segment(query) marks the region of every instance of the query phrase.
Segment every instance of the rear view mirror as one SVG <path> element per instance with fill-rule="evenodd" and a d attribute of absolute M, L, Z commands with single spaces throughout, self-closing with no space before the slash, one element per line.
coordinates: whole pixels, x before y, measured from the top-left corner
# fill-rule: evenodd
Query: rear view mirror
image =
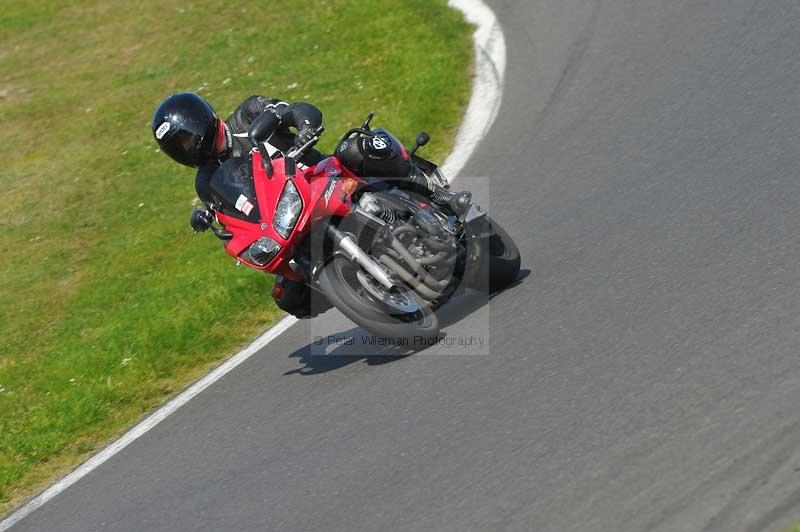
<path fill-rule="evenodd" d="M 371 122 L 374 117 L 375 113 L 373 112 L 369 112 L 368 116 L 362 124 L 361 128 L 369 130 L 369 127 Z"/>

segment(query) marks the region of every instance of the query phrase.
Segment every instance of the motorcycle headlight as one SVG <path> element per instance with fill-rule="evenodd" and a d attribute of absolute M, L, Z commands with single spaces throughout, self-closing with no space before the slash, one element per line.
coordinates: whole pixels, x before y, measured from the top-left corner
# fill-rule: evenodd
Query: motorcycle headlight
<path fill-rule="evenodd" d="M 273 222 L 276 231 L 284 238 L 288 238 L 298 219 L 303 207 L 303 202 L 295 186 L 292 181 L 287 181 L 278 203 L 274 217 Z"/>
<path fill-rule="evenodd" d="M 271 238 L 267 237 L 261 237 L 253 243 L 241 256 L 246 260 L 252 262 L 260 266 L 264 266 L 281 250 L 281 246 Z"/>

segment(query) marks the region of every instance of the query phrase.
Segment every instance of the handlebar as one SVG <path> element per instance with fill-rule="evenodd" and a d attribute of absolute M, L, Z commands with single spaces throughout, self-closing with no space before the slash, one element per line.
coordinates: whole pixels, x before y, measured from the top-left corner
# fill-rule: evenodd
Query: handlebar
<path fill-rule="evenodd" d="M 295 175 L 295 161 L 302 156 L 319 141 L 321 135 L 324 131 L 324 126 L 319 126 L 315 131 L 315 135 L 310 140 L 300 147 L 295 147 L 284 154 L 286 175 L 292 177 Z M 252 135 L 248 135 L 250 141 L 254 148 L 259 151 L 262 157 L 262 164 L 267 176 L 271 178 L 273 174 L 273 167 L 271 159 L 266 149 L 264 149 L 264 143 L 256 140 Z M 278 119 L 274 119 L 272 123 L 266 122 L 270 127 L 266 128 L 269 135 L 260 134 L 259 139 L 263 136 L 267 138 L 273 135 L 280 123 Z M 247 133 L 252 133 L 252 129 Z"/>
<path fill-rule="evenodd" d="M 375 133 L 370 130 L 362 128 L 352 128 L 346 132 L 340 139 L 340 143 L 349 138 L 352 134 L 357 133 L 363 135 L 367 137 L 374 137 Z"/>
<path fill-rule="evenodd" d="M 321 136 L 325 129 L 322 125 L 315 130 L 315 136 L 307 142 L 301 147 L 295 147 L 288 151 L 285 155 L 286 158 L 292 158 L 296 159 L 305 154 L 307 150 L 317 144 Z"/>
<path fill-rule="evenodd" d="M 315 130 L 315 134 L 310 140 L 300 147 L 294 147 L 284 154 L 285 171 L 286 177 L 294 177 L 296 174 L 296 161 L 300 158 L 310 149 L 317 144 L 321 136 L 325 129 L 322 125 Z M 370 124 L 374 116 L 374 112 L 370 112 L 360 128 L 352 128 L 341 138 L 343 140 L 349 137 L 354 133 L 358 133 L 370 137 L 376 136 L 370 129 Z M 268 157 L 264 163 L 268 176 L 272 177 L 272 164 Z M 280 123 L 277 119 L 274 124 L 269 124 L 271 127 L 270 136 L 276 130 Z M 251 137 L 251 142 L 257 144 Z M 262 151 L 262 159 L 265 157 Z"/>
<path fill-rule="evenodd" d="M 288 177 L 294 177 L 296 174 L 296 160 L 302 157 L 306 152 L 308 150 L 318 143 L 321 135 L 324 131 L 324 126 L 319 126 L 315 131 L 315 135 L 302 146 L 293 148 L 284 155 L 285 171 L 285 175 Z"/>

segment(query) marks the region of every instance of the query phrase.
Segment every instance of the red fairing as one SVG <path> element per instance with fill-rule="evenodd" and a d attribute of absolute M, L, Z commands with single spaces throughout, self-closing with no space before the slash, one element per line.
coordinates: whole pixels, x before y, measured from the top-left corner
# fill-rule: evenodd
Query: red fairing
<path fill-rule="evenodd" d="M 226 253 L 256 269 L 282 275 L 288 278 L 298 280 L 302 277 L 290 269 L 289 262 L 294 254 L 294 248 L 316 221 L 334 216 L 343 217 L 349 214 L 352 208 L 350 197 L 342 188 L 345 181 L 352 178 L 360 183 L 361 179 L 345 168 L 336 157 L 326 158 L 313 167 L 301 170 L 299 165 L 293 182 L 303 202 L 303 207 L 295 227 L 286 240 L 273 228 L 273 218 L 282 192 L 287 181 L 283 158 L 272 161 L 274 170 L 273 177 L 268 179 L 263 169 L 260 153 L 256 151 L 252 154 L 253 175 L 261 222 L 253 223 L 217 212 L 218 221 L 234 236 L 225 244 Z M 265 267 L 241 259 L 240 254 L 261 236 L 267 236 L 281 245 L 282 249 Z"/>

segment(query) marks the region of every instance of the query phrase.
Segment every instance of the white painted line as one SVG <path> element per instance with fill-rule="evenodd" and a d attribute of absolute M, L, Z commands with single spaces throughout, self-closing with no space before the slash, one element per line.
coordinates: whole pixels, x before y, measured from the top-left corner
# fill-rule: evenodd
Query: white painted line
<path fill-rule="evenodd" d="M 260 350 L 298 321 L 294 316 L 288 316 L 280 321 L 243 350 L 227 360 L 145 419 L 113 443 L 98 453 L 22 507 L 0 523 L 0 532 L 4 532 L 28 515 L 111 458 L 134 441 L 146 433 L 196 396 Z"/>
<path fill-rule="evenodd" d="M 482 0 L 449 0 L 448 5 L 462 11 L 469 22 L 477 25 L 477 29 L 473 36 L 475 59 L 475 68 L 471 97 L 463 120 L 458 132 L 453 150 L 442 166 L 445 175 L 455 177 L 459 175 L 476 148 L 488 133 L 494 122 L 500 109 L 504 87 L 506 60 L 506 46 L 503 31 L 493 11 Z"/>
<path fill-rule="evenodd" d="M 489 130 L 497 115 L 501 101 L 506 60 L 504 35 L 493 11 L 480 0 L 450 0 L 449 5 L 463 12 L 467 20 L 479 26 L 474 34 L 475 60 L 475 71 L 472 93 L 462 124 L 457 135 L 453 151 L 442 166 L 444 173 L 453 179 L 459 174 L 477 146 Z M 0 532 L 5 531 L 117 454 L 131 443 L 149 431 L 200 393 L 258 352 L 298 321 L 294 316 L 287 316 L 241 351 L 229 359 L 150 415 L 120 438 L 24 505 L 0 523 Z"/>

